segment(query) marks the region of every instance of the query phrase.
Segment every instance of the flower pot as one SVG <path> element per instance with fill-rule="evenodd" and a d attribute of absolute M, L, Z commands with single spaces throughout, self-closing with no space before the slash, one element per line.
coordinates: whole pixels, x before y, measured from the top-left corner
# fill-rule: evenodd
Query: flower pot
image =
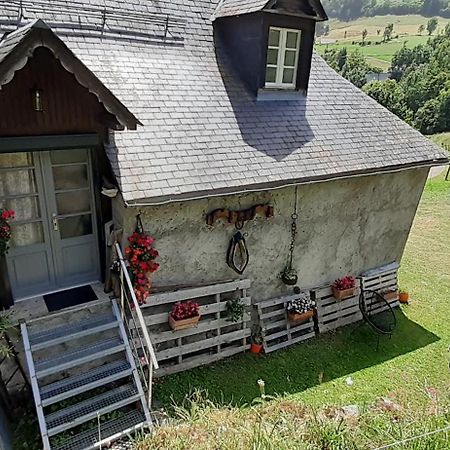
<path fill-rule="evenodd" d="M 4 310 L 8 309 L 12 306 L 14 302 L 10 283 L 9 278 L 7 264 L 5 254 L 0 257 L 0 310 Z"/>
<path fill-rule="evenodd" d="M 340 300 L 341 300 L 354 296 L 356 289 L 356 287 L 351 288 L 343 290 L 339 290 L 332 286 L 332 292 L 335 299 Z"/>
<path fill-rule="evenodd" d="M 256 354 L 261 353 L 263 348 L 263 344 L 258 344 L 252 343 L 250 348 L 250 352 Z"/>
<path fill-rule="evenodd" d="M 399 301 L 404 304 L 408 303 L 409 299 L 409 293 L 407 292 L 401 292 L 399 295 Z"/>
<path fill-rule="evenodd" d="M 302 313 L 289 312 L 288 314 L 290 322 L 293 323 L 299 323 L 304 322 L 308 320 L 313 317 L 314 313 L 314 310 L 309 310 L 308 312 Z"/>
<path fill-rule="evenodd" d="M 385 300 L 396 300 L 399 295 L 398 291 L 396 290 L 397 291 L 392 291 L 384 293 L 383 296 Z"/>
<path fill-rule="evenodd" d="M 197 326 L 200 319 L 200 315 L 193 317 L 185 319 L 180 320 L 176 320 L 171 316 L 173 315 L 169 314 L 169 326 L 175 331 L 181 330 L 194 327 Z"/>

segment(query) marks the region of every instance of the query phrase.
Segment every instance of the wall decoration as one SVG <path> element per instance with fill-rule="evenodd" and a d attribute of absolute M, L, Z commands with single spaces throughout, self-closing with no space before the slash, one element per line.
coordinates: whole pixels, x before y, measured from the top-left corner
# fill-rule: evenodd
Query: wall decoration
<path fill-rule="evenodd" d="M 240 211 L 236 211 L 227 209 L 217 209 L 213 211 L 206 216 L 206 222 L 208 226 L 213 226 L 215 222 L 221 219 L 231 224 L 240 224 L 240 229 L 245 222 L 252 220 L 258 215 L 264 217 L 269 218 L 274 216 L 274 211 L 273 206 L 267 205 L 256 205 L 252 207 L 245 210 Z"/>

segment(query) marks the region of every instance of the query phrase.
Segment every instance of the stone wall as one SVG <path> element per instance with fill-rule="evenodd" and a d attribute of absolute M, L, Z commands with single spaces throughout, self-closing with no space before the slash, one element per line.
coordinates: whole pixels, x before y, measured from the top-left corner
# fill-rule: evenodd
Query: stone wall
<path fill-rule="evenodd" d="M 426 167 L 387 174 L 366 176 L 298 186 L 298 234 L 295 250 L 294 263 L 299 275 L 299 287 L 309 288 L 323 284 L 349 273 L 356 275 L 367 269 L 379 266 L 401 258 L 428 172 Z M 146 231 L 156 238 L 156 247 L 160 253 L 160 268 L 154 275 L 154 285 L 160 287 L 172 285 L 193 285 L 201 283 L 212 283 L 239 277 L 225 262 L 229 242 L 235 227 L 222 222 L 209 229 L 205 222 L 205 215 L 216 208 L 245 209 L 259 203 L 269 203 L 274 206 L 274 218 L 268 219 L 259 217 L 245 225 L 244 229 L 250 254 L 250 262 L 242 278 L 249 278 L 254 283 L 251 292 L 254 302 L 282 294 L 290 290 L 279 280 L 279 274 L 286 264 L 290 239 L 290 229 L 294 198 L 294 186 L 276 190 L 240 195 L 225 196 L 157 206 L 139 208 Z M 129 235 L 134 227 L 137 208 L 127 208 L 117 199 L 114 207 L 116 223 L 125 228 L 125 235 Z"/>

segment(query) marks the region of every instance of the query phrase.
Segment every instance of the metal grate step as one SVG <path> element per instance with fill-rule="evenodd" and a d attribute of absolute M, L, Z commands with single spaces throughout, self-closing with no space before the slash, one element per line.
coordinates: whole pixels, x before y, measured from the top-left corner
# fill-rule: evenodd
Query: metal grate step
<path fill-rule="evenodd" d="M 116 318 L 112 314 L 109 314 L 89 319 L 70 325 L 63 326 L 48 330 L 38 332 L 29 336 L 32 351 L 36 351 L 55 345 L 110 329 L 116 327 L 118 323 Z"/>
<path fill-rule="evenodd" d="M 87 347 L 82 347 L 72 351 L 63 353 L 49 359 L 39 361 L 35 361 L 35 366 L 36 376 L 38 379 L 61 371 L 73 367 L 122 351 L 125 347 L 125 346 L 121 338 L 115 338 L 102 341 Z"/>
<path fill-rule="evenodd" d="M 133 410 L 122 417 L 118 419 L 109 421 L 100 425 L 100 430 L 96 427 L 74 436 L 53 450 L 90 450 L 100 447 L 99 442 L 99 435 L 106 448 L 109 440 L 115 440 L 140 428 L 146 425 L 144 415 L 141 411 Z"/>
<path fill-rule="evenodd" d="M 134 385 L 130 385 L 121 386 L 105 393 L 86 400 L 55 412 L 46 417 L 46 423 L 48 431 L 48 435 L 52 436 L 61 432 L 79 425 L 106 413 L 119 409 L 136 401 L 141 400 L 137 389 Z"/>
<path fill-rule="evenodd" d="M 74 396 L 87 391 L 107 384 L 131 375 L 132 369 L 128 361 L 124 360 L 119 360 L 111 363 L 100 366 L 85 373 L 58 381 L 45 386 L 40 389 L 42 404 L 44 407 Z"/>

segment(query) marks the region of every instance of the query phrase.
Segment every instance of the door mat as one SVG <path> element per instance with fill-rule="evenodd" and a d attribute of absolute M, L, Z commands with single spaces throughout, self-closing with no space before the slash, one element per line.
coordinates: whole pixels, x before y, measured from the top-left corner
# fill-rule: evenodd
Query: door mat
<path fill-rule="evenodd" d="M 48 310 L 50 312 L 56 311 L 65 308 L 74 306 L 92 301 L 99 299 L 98 298 L 90 285 L 74 288 L 46 295 L 43 296 L 45 302 Z"/>

